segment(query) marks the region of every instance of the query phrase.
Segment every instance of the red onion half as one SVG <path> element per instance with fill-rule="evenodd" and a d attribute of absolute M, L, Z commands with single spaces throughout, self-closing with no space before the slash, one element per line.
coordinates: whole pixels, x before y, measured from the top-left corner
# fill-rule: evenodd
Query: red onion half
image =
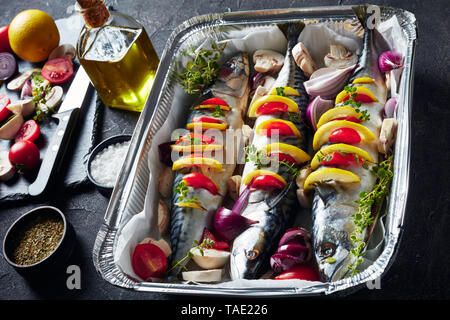
<path fill-rule="evenodd" d="M 394 69 L 402 68 L 403 66 L 403 58 L 402 54 L 399 53 L 394 51 L 384 51 L 379 57 L 379 58 L 378 62 L 380 71 L 384 72 L 388 72 Z"/>
<path fill-rule="evenodd" d="M 2 52 L 1 54 L 0 52 L 0 80 L 6 80 L 10 78 L 16 71 L 16 69 L 17 65 L 16 60 L 12 54 L 6 52 Z"/>
<path fill-rule="evenodd" d="M 217 236 L 225 241 L 230 242 L 234 240 L 234 239 L 251 225 L 259 222 L 257 221 L 251 220 L 238 213 L 223 207 L 222 207 L 217 210 L 214 216 L 214 228 Z"/>

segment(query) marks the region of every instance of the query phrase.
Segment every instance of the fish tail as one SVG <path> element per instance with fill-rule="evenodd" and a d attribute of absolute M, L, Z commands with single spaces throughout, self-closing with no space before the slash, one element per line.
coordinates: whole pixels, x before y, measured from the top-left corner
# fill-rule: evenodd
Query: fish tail
<path fill-rule="evenodd" d="M 285 23 L 278 25 L 286 37 L 288 41 L 288 49 L 291 49 L 297 44 L 298 38 L 300 34 L 303 30 L 305 26 L 305 24 L 301 21 L 296 21 L 298 22 L 293 22 Z"/>

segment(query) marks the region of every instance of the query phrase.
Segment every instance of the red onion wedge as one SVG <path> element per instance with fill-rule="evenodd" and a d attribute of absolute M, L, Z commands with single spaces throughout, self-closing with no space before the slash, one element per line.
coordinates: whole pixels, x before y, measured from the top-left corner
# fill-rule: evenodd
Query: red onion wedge
<path fill-rule="evenodd" d="M 280 247 L 287 244 L 299 244 L 305 246 L 306 246 L 310 239 L 310 235 L 308 231 L 306 229 L 299 227 L 295 227 L 297 228 L 291 228 L 286 231 L 280 240 L 278 246 Z"/>
<path fill-rule="evenodd" d="M 403 66 L 403 58 L 402 54 L 399 53 L 394 51 L 384 51 L 379 57 L 378 63 L 380 71 L 384 72 L 388 72 L 394 69 L 402 68 Z"/>
<path fill-rule="evenodd" d="M 10 78 L 16 71 L 16 69 L 17 65 L 16 60 L 12 54 L 6 52 L 2 52 L 1 54 L 0 52 L 0 80 L 6 80 Z"/>
<path fill-rule="evenodd" d="M 251 220 L 245 217 L 240 214 L 226 208 L 220 207 L 216 212 L 214 216 L 214 229 L 218 237 L 228 242 L 232 241 L 252 224 L 258 223 L 258 221 Z"/>
<path fill-rule="evenodd" d="M 351 66 L 344 69 L 336 69 L 330 68 L 318 69 L 311 75 L 310 80 L 304 82 L 305 89 L 308 94 L 315 97 L 320 96 L 326 99 L 332 99 L 344 88 L 347 83 L 351 73 L 357 66 L 357 64 Z"/>
<path fill-rule="evenodd" d="M 393 97 L 389 99 L 388 100 L 385 104 L 384 109 L 384 118 L 393 118 L 394 116 L 395 111 L 397 107 L 398 103 L 397 99 L 394 97 Z"/>
<path fill-rule="evenodd" d="M 303 261 L 301 258 L 286 254 L 278 253 L 273 254 L 270 259 L 270 264 L 272 268 L 276 273 L 280 273 L 284 271 L 286 271 L 293 267 L 295 265 L 302 263 Z"/>
<path fill-rule="evenodd" d="M 319 96 L 317 96 L 310 102 L 307 108 L 306 115 L 308 121 L 311 127 L 315 130 L 317 130 L 317 124 L 319 120 L 321 115 L 330 109 L 334 106 L 334 101 L 332 100 L 327 100 L 323 99 Z"/>

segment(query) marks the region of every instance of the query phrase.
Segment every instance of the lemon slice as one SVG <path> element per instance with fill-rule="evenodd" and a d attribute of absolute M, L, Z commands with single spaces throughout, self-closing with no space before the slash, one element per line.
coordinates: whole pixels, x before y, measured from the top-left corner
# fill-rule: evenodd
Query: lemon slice
<path fill-rule="evenodd" d="M 214 159 L 197 156 L 193 156 L 195 157 L 184 157 L 173 162 L 172 169 L 173 171 L 182 169 L 183 168 L 194 165 L 208 166 L 216 171 L 221 171 L 222 169 L 222 164 L 218 161 Z"/>
<path fill-rule="evenodd" d="M 329 181 L 333 181 L 344 184 L 351 183 L 360 183 L 360 178 L 352 172 L 346 170 L 335 168 L 324 168 L 312 172 L 305 180 L 304 185 L 304 189 L 312 188 L 312 186 L 323 183 Z"/>
<path fill-rule="evenodd" d="M 276 178 L 281 181 L 285 185 L 287 184 L 284 178 L 277 174 L 269 170 L 259 169 L 261 170 L 256 170 L 251 172 L 246 175 L 242 181 L 242 182 L 244 185 L 248 185 L 255 177 L 263 175 L 270 175 Z"/>
<path fill-rule="evenodd" d="M 375 80 L 369 77 L 360 77 L 358 78 L 357 78 L 353 80 L 352 84 L 363 83 L 373 83 L 374 81 Z"/>
<path fill-rule="evenodd" d="M 335 121 L 332 121 L 325 124 L 320 127 L 316 132 L 313 139 L 313 149 L 318 150 L 323 144 L 327 142 L 330 134 L 336 129 L 344 127 L 351 128 L 357 131 L 361 137 L 361 142 L 372 141 L 375 139 L 375 135 L 366 127 L 360 124 L 349 121 L 343 120 L 339 120 Z"/>
<path fill-rule="evenodd" d="M 298 147 L 283 143 L 273 143 L 267 145 L 260 149 L 267 153 L 265 154 L 269 154 L 272 152 L 279 152 L 286 153 L 290 155 L 295 159 L 298 164 L 303 163 L 310 160 L 311 159 L 310 155 L 305 152 L 299 148 Z"/>
<path fill-rule="evenodd" d="M 328 154 L 336 152 L 345 153 L 349 153 L 357 155 L 369 162 L 374 162 L 373 158 L 364 150 L 360 148 L 346 144 L 340 143 L 338 144 L 334 144 L 327 146 L 323 148 L 318 152 L 316 154 L 311 162 L 311 169 L 314 170 L 320 165 L 319 157 L 323 157 Z"/>
<path fill-rule="evenodd" d="M 228 124 L 218 123 L 197 122 L 196 122 L 194 123 L 189 123 L 186 125 L 187 129 L 192 130 L 200 130 L 198 129 L 205 131 L 203 130 L 214 129 L 220 130 L 222 131 L 227 129 L 228 128 Z"/>
<path fill-rule="evenodd" d="M 207 104 L 201 105 L 201 104 L 194 107 L 194 110 L 201 109 L 214 109 L 219 106 L 220 110 L 227 111 L 231 110 L 229 106 L 213 104 Z"/>
<path fill-rule="evenodd" d="M 174 203 L 174 205 L 181 207 L 188 207 L 201 210 L 206 211 L 206 209 L 200 205 L 196 203 L 192 202 L 187 203 L 183 202 Z"/>
<path fill-rule="evenodd" d="M 344 117 L 355 117 L 359 119 L 361 115 L 362 114 L 358 112 L 353 108 L 349 106 L 342 106 L 340 107 L 336 107 L 329 110 L 322 114 L 317 124 L 317 128 L 334 119 Z"/>
<path fill-rule="evenodd" d="M 200 145 L 190 145 L 186 146 L 176 145 L 171 145 L 172 150 L 184 152 L 195 152 L 214 151 L 221 150 L 223 147 L 223 145 L 211 144 L 202 144 Z"/>
<path fill-rule="evenodd" d="M 258 115 L 258 108 L 264 104 L 265 103 L 274 102 L 278 102 L 285 103 L 288 107 L 287 112 L 299 112 L 299 109 L 297 103 L 296 103 L 292 100 L 286 97 L 277 95 L 269 95 L 260 98 L 255 101 L 250 107 L 248 112 L 248 116 L 251 117 L 257 117 Z"/>
<path fill-rule="evenodd" d="M 282 87 L 278 87 L 271 90 L 270 95 L 279 95 L 279 92 L 281 92 L 286 96 L 300 96 L 300 93 L 295 89 L 291 87 L 286 86 Z"/>
<path fill-rule="evenodd" d="M 376 102 L 378 101 L 371 91 L 367 88 L 363 86 L 356 86 L 356 91 L 351 94 L 357 93 L 361 100 L 363 97 L 365 101 L 362 102 Z M 342 90 L 336 97 L 335 101 L 335 105 L 336 105 L 344 101 L 348 97 L 350 93 L 346 92 L 348 91 Z M 357 97 L 353 100 L 358 101 L 358 97 Z"/>
<path fill-rule="evenodd" d="M 266 128 L 272 123 L 277 122 L 283 124 L 287 126 L 291 129 L 293 134 L 298 137 L 302 137 L 300 132 L 294 124 L 290 121 L 279 119 L 269 119 L 262 122 L 257 126 L 256 130 L 256 134 L 263 135 L 265 135 L 264 131 L 268 129 Z M 281 133 L 280 131 L 280 135 L 284 135 Z"/>

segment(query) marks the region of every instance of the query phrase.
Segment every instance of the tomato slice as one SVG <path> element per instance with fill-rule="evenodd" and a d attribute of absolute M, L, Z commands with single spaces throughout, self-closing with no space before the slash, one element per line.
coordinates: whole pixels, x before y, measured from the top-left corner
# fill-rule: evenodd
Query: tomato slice
<path fill-rule="evenodd" d="M 295 136 L 295 134 L 290 126 L 280 121 L 273 121 L 264 128 L 265 129 L 267 130 L 266 136 L 269 137 L 278 132 L 278 135 L 285 136 Z"/>
<path fill-rule="evenodd" d="M 208 117 L 195 117 L 192 119 L 192 123 L 222 123 L 222 120 L 214 118 Z"/>
<path fill-rule="evenodd" d="M 276 157 L 278 160 L 279 161 L 284 161 L 288 162 L 292 164 L 297 164 L 297 162 L 294 157 L 286 153 L 277 152 L 275 153 L 271 153 L 270 156 L 271 159 Z"/>
<path fill-rule="evenodd" d="M 211 144 L 215 142 L 216 141 L 212 138 L 208 136 L 196 133 L 191 133 L 184 135 L 177 140 L 176 142 L 177 146 L 179 144 L 186 146 L 190 145 Z"/>
<path fill-rule="evenodd" d="M 352 145 L 360 143 L 361 139 L 360 135 L 359 134 L 356 130 L 352 128 L 343 127 L 341 128 L 336 129 L 330 134 L 329 138 L 329 142 L 336 143 L 344 143 Z"/>
<path fill-rule="evenodd" d="M 10 149 L 8 157 L 11 163 L 18 171 L 27 170 L 31 170 L 35 168 L 39 164 L 40 158 L 40 153 L 38 148 L 33 142 L 29 141 L 19 141 L 14 144 Z"/>
<path fill-rule="evenodd" d="M 201 236 L 200 243 L 202 243 L 204 239 L 210 239 L 214 241 L 214 245 L 211 247 L 214 249 L 226 251 L 228 251 L 229 247 L 228 243 L 224 241 L 219 241 L 215 235 L 207 228 L 205 227 L 203 231 L 202 238 Z"/>
<path fill-rule="evenodd" d="M 281 280 L 296 279 L 312 281 L 320 281 L 320 279 L 316 271 L 309 267 L 304 265 L 295 265 L 295 266 L 275 277 L 275 280 Z"/>
<path fill-rule="evenodd" d="M 202 188 L 208 190 L 211 194 L 216 195 L 219 193 L 219 189 L 216 183 L 212 180 L 206 176 L 200 173 L 192 173 L 184 175 L 182 179 L 186 182 L 187 185 L 192 187 L 195 188 Z"/>
<path fill-rule="evenodd" d="M 63 83 L 70 79 L 73 74 L 73 69 L 72 62 L 66 58 L 55 58 L 47 61 L 43 67 L 41 73 L 44 78 L 52 83 L 57 84 Z"/>
<path fill-rule="evenodd" d="M 148 280 L 150 278 L 158 278 L 163 275 L 167 268 L 167 259 L 165 254 L 163 250 L 157 246 L 149 243 L 136 245 L 132 257 L 132 266 L 134 271 L 138 276 L 144 280 Z"/>
<path fill-rule="evenodd" d="M 202 105 L 216 105 L 229 106 L 227 102 L 222 99 L 216 97 L 212 97 L 214 98 L 207 99 L 200 103 Z"/>
<path fill-rule="evenodd" d="M 0 122 L 3 121 L 8 118 L 9 115 L 11 111 L 6 107 L 10 104 L 10 98 L 5 94 L 1 94 L 0 97 Z"/>
<path fill-rule="evenodd" d="M 252 188 L 266 190 L 277 189 L 281 189 L 285 187 L 285 184 L 281 181 L 275 177 L 271 175 L 260 175 L 254 179 L 252 184 Z"/>
<path fill-rule="evenodd" d="M 347 166 L 351 164 L 355 164 L 362 165 L 363 161 L 364 160 L 360 157 L 354 154 L 350 153 L 346 154 L 342 154 L 338 152 L 336 152 L 331 155 L 331 159 L 327 160 L 325 159 L 321 161 L 321 164 L 328 166 Z"/>
<path fill-rule="evenodd" d="M 26 121 L 19 130 L 17 134 L 16 135 L 15 142 L 22 141 L 35 141 L 40 135 L 40 130 L 39 126 L 36 121 L 31 119 L 31 120 Z"/>
<path fill-rule="evenodd" d="M 260 115 L 267 115 L 279 112 L 287 112 L 288 108 L 288 105 L 284 103 L 276 101 L 270 101 L 272 102 L 267 102 L 261 105 L 257 110 L 257 114 Z"/>

